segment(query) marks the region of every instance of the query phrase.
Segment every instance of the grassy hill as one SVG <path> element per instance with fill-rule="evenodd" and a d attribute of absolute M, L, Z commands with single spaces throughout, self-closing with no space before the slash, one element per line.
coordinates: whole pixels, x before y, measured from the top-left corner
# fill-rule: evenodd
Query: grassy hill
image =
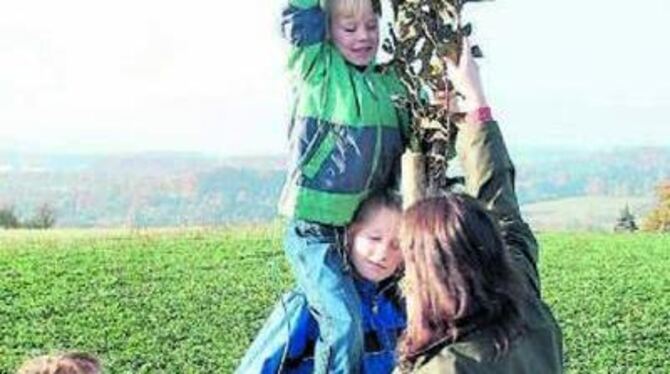
<path fill-rule="evenodd" d="M 611 232 L 621 211 L 625 206 L 629 206 L 631 212 L 635 216 L 638 226 L 654 206 L 655 200 L 651 197 L 629 196 L 580 196 L 526 204 L 521 207 L 523 215 L 532 227 L 539 231 L 602 231 Z"/>
<path fill-rule="evenodd" d="M 103 359 L 108 373 L 226 373 L 232 370 L 279 295 L 291 286 L 291 277 L 280 248 L 280 226 L 233 226 L 221 229 L 159 230 L 58 230 L 46 232 L 0 231 L 0 373 L 11 373 L 25 358 L 56 350 L 79 349 L 95 353 Z M 670 366 L 667 350 L 670 333 L 667 317 L 670 283 L 670 235 L 543 234 L 538 237 L 542 247 L 540 266 L 545 298 L 552 306 L 564 332 L 568 373 L 614 372 L 662 372 Z"/>

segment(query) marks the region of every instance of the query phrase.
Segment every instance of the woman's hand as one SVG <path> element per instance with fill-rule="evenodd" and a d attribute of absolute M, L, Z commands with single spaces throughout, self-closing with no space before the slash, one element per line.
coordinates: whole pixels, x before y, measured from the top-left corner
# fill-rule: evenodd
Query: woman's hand
<path fill-rule="evenodd" d="M 471 47 L 467 38 L 463 38 L 462 51 L 458 64 L 456 64 L 448 58 L 445 59 L 447 70 L 446 76 L 459 94 L 460 101 L 457 104 L 449 103 L 452 113 L 455 104 L 459 112 L 471 112 L 484 107 L 488 107 L 488 103 L 484 94 L 479 73 L 479 68 L 471 52 Z"/>

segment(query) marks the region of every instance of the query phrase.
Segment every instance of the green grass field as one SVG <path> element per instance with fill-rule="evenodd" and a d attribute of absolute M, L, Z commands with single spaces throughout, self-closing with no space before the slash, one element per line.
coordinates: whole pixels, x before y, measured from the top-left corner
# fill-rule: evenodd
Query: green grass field
<path fill-rule="evenodd" d="M 108 373 L 229 373 L 232 369 L 277 297 L 292 284 L 280 247 L 281 230 L 275 226 L 209 230 L 107 231 L 0 232 L 0 373 L 11 373 L 27 357 L 55 351 L 77 349 L 92 352 L 102 358 Z M 545 299 L 552 305 L 564 331 L 568 371 L 576 373 L 670 372 L 669 344 L 670 329 L 670 235 L 543 234 L 539 238 L 542 246 L 541 269 Z"/>

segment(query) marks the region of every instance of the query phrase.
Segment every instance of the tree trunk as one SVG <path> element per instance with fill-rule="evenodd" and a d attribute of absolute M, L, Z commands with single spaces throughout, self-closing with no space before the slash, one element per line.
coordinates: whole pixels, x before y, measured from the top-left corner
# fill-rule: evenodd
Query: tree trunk
<path fill-rule="evenodd" d="M 401 190 L 403 202 L 403 209 L 407 209 L 413 204 L 424 197 L 426 189 L 426 160 L 425 155 L 408 149 L 403 153 L 401 161 Z"/>

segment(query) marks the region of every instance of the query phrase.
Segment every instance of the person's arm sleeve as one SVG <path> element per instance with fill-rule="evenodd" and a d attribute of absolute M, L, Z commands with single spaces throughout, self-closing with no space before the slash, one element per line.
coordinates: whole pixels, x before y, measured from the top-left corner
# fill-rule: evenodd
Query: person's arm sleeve
<path fill-rule="evenodd" d="M 465 123 L 459 124 L 459 132 L 457 140 L 457 149 L 460 156 L 465 174 L 467 192 L 482 202 L 498 221 L 502 232 L 504 242 L 510 251 L 513 259 L 527 277 L 529 282 L 539 295 L 540 289 L 539 278 L 536 264 L 538 259 L 538 246 L 535 238 L 530 228 L 522 219 L 515 191 L 515 170 L 506 147 L 498 124 L 494 120 L 477 124 Z"/>
<path fill-rule="evenodd" d="M 395 108 L 402 145 L 404 150 L 410 149 L 410 140 L 412 136 L 412 120 L 410 110 L 410 108 L 397 102 L 394 102 Z M 400 80 L 398 71 L 399 67 L 395 64 L 389 74 L 391 85 L 391 93 L 392 99 L 407 98 L 408 96 L 407 90 Z M 396 193 L 400 195 L 401 194 L 402 164 L 400 158 L 393 164 L 392 175 L 392 182 L 391 189 Z"/>
<path fill-rule="evenodd" d="M 318 0 L 290 0 L 282 13 L 281 26 L 282 36 L 290 43 L 290 49 L 288 57 L 288 69 L 293 77 L 302 80 L 307 80 L 322 71 L 323 48 L 327 30 L 326 14 L 320 6 Z"/>
<path fill-rule="evenodd" d="M 468 365 L 468 359 L 464 359 L 450 349 L 447 348 L 442 350 L 439 354 L 432 356 L 423 362 L 413 368 L 411 373 L 422 374 L 437 373 L 444 374 L 470 374 L 479 372 L 476 366 Z M 404 371 L 399 370 L 395 370 L 393 374 L 400 374 Z"/>
<path fill-rule="evenodd" d="M 294 291 L 284 296 L 278 303 L 242 359 L 235 373 L 240 374 L 260 373 L 265 374 L 281 372 L 282 364 L 287 360 L 300 355 L 307 339 L 305 328 L 305 322 L 309 315 L 306 302 L 303 295 Z"/>

